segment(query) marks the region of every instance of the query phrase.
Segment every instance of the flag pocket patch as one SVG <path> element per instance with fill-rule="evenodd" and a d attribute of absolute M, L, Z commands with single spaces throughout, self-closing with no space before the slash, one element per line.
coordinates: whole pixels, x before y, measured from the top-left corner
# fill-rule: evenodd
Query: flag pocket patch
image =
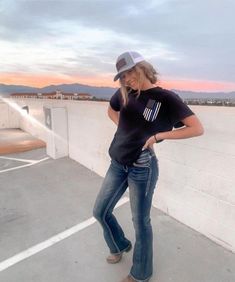
<path fill-rule="evenodd" d="M 161 106 L 161 102 L 156 101 L 151 99 L 149 99 L 147 104 L 144 110 L 143 115 L 145 119 L 146 120 L 152 122 L 155 120 L 156 120 L 157 117 Z"/>

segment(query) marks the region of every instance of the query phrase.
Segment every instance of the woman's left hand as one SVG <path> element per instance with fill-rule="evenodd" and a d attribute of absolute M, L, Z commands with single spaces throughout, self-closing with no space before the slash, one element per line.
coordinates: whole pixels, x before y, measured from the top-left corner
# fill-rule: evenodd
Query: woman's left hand
<path fill-rule="evenodd" d="M 142 150 L 149 148 L 149 147 L 153 149 L 153 144 L 157 142 L 156 141 L 154 137 L 155 136 L 151 136 L 146 142 L 143 147 Z"/>

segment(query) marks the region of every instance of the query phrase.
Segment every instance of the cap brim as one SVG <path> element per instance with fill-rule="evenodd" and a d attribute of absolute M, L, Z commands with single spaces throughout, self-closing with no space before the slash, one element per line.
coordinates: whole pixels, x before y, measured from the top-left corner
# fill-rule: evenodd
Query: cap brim
<path fill-rule="evenodd" d="M 119 74 L 116 74 L 113 80 L 116 81 L 119 79 L 122 73 L 117 73 Z"/>
<path fill-rule="evenodd" d="M 115 75 L 114 80 L 115 81 L 119 79 L 122 73 L 123 74 L 125 71 L 129 70 L 135 66 L 137 64 L 134 64 L 130 66 L 129 64 L 128 68 L 125 68 Z"/>

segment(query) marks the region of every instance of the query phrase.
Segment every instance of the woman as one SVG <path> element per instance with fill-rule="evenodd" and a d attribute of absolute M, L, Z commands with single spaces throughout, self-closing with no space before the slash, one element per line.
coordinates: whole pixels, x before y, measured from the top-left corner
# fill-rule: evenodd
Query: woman
<path fill-rule="evenodd" d="M 120 261 L 124 252 L 129 252 L 133 245 L 125 236 L 121 227 L 112 213 L 116 204 L 128 187 L 133 223 L 135 231 L 135 242 L 133 254 L 133 264 L 129 274 L 122 282 L 141 281 L 149 281 L 153 271 L 153 248 L 152 244 L 153 238 L 150 216 L 152 198 L 158 175 L 158 162 L 153 149 L 153 144 L 169 139 L 179 139 L 202 135 L 203 128 L 200 122 L 193 112 L 182 101 L 175 93 L 156 86 L 157 78 L 157 73 L 151 64 L 145 61 L 139 53 L 131 51 L 120 55 L 117 60 L 116 67 L 118 72 L 113 81 L 119 80 L 121 86 L 111 98 L 107 116 L 118 126 L 109 150 L 109 154 L 111 158 L 111 163 L 105 177 L 100 191 L 97 197 L 93 213 L 95 217 L 101 224 L 106 242 L 110 250 L 110 254 L 106 259 L 108 263 L 116 263 Z M 176 130 L 171 130 L 175 127 L 182 127 Z"/>

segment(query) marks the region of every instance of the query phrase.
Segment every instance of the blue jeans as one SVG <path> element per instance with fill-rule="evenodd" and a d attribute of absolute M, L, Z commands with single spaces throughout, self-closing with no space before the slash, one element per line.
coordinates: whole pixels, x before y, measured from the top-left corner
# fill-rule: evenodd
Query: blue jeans
<path fill-rule="evenodd" d="M 154 152 L 152 149 L 145 149 L 140 155 L 137 161 L 131 165 L 123 165 L 114 160 L 111 160 L 111 164 L 106 174 L 100 191 L 96 200 L 93 212 L 94 217 L 99 221 L 103 229 L 105 240 L 112 254 L 119 254 L 129 247 L 131 243 L 125 236 L 123 230 L 112 213 L 116 204 L 129 186 L 129 193 L 131 210 L 135 233 L 135 242 L 133 254 L 133 263 L 130 274 L 136 281 L 147 281 L 152 276 L 153 266 L 153 237 L 150 216 L 150 211 L 152 202 L 152 198 L 158 175 L 158 162 Z"/>

